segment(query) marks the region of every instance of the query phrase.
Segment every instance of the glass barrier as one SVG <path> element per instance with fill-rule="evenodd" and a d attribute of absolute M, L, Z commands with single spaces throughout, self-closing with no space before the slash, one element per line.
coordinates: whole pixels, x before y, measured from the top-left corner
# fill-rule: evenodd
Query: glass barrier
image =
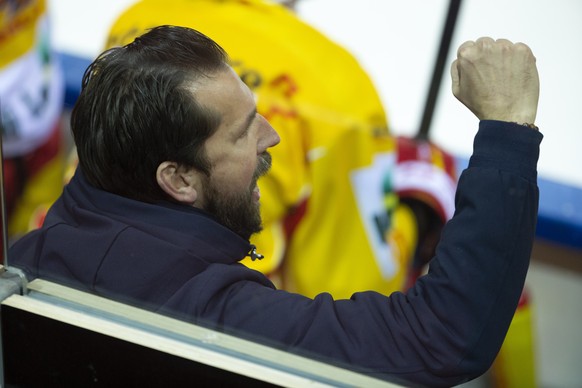
<path fill-rule="evenodd" d="M 4 386 L 86 386 L 90 384 L 112 386 L 182 386 L 186 384 L 241 386 L 260 386 L 321 387 L 325 386 L 394 387 L 394 385 L 346 370 L 147 311 L 39 279 L 30 282 L 28 295 L 13 294 L 3 301 L 1 307 L 3 374 Z"/>

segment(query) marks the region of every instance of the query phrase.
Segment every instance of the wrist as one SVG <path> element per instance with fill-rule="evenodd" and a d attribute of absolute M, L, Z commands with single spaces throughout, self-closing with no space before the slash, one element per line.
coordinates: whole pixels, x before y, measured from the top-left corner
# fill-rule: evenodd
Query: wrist
<path fill-rule="evenodd" d="M 502 121 L 521 124 L 523 123 L 530 124 L 534 124 L 537 114 L 537 110 L 518 110 L 508 107 L 504 110 L 495 110 L 491 109 L 489 113 L 481 115 L 482 119 Z"/>
<path fill-rule="evenodd" d="M 518 122 L 513 122 L 513 123 L 529 128 L 534 130 L 539 131 L 539 129 L 535 124 L 531 123 L 524 122 L 526 123 Z"/>

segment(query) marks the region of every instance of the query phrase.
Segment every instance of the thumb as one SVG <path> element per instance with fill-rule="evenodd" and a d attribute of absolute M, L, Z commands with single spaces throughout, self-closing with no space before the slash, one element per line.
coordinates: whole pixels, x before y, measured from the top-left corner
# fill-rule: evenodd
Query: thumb
<path fill-rule="evenodd" d="M 454 95 L 458 98 L 460 90 L 460 76 L 458 66 L 458 60 L 456 59 L 452 62 L 451 69 L 452 89 L 453 95 Z"/>

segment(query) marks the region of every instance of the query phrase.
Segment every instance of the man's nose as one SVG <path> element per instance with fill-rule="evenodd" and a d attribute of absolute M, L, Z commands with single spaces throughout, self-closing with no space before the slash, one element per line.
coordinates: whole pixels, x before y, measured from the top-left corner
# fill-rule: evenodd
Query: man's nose
<path fill-rule="evenodd" d="M 280 136 L 276 131 L 265 118 L 261 116 L 262 123 L 261 124 L 261 136 L 259 141 L 259 145 L 258 149 L 259 153 L 263 152 L 267 149 L 276 145 L 280 142 Z"/>

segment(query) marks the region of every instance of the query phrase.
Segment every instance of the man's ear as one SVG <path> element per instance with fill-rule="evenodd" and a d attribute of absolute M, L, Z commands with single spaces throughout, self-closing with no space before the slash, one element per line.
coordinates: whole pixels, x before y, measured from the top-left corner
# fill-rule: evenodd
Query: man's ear
<path fill-rule="evenodd" d="M 199 177 L 199 172 L 192 168 L 188 169 L 174 162 L 168 161 L 163 161 L 158 167 L 156 173 L 157 182 L 161 189 L 171 197 L 177 201 L 184 204 L 193 205 L 199 197 L 200 182 Z"/>

